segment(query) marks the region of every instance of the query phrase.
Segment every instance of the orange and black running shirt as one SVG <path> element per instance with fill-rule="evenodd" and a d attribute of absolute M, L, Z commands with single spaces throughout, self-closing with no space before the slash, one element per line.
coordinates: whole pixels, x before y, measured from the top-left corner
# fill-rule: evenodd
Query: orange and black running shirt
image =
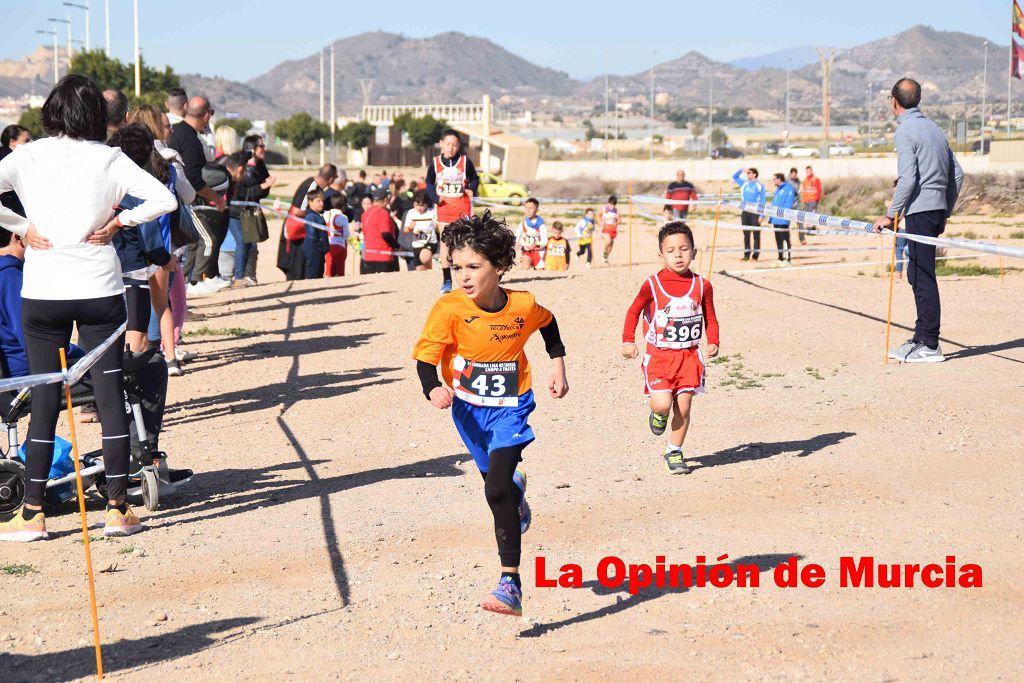
<path fill-rule="evenodd" d="M 476 405 L 489 406 L 517 405 L 516 399 L 531 389 L 531 372 L 524 348 L 529 336 L 552 321 L 552 313 L 537 303 L 532 292 L 503 289 L 507 296 L 507 304 L 498 312 L 489 312 L 479 307 L 460 289 L 439 298 L 430 312 L 412 354 L 414 359 L 433 365 L 440 365 L 444 382 L 455 390 L 456 396 Z"/>

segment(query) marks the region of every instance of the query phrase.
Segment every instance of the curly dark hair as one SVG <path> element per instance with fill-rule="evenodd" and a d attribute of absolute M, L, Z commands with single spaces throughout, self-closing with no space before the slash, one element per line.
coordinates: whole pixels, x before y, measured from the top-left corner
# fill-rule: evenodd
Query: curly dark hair
<path fill-rule="evenodd" d="M 494 217 L 488 209 L 481 215 L 465 216 L 447 225 L 442 231 L 441 240 L 448 248 L 449 260 L 450 265 L 452 253 L 458 249 L 469 248 L 485 257 L 496 269 L 508 272 L 516 262 L 515 236 L 503 218 Z"/>

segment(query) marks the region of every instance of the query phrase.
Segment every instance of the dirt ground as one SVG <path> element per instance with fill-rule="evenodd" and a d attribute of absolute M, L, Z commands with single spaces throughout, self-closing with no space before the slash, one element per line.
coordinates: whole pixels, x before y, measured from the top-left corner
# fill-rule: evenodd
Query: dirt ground
<path fill-rule="evenodd" d="M 487 679 L 492 680 L 724 678 L 813 679 L 1021 679 L 1024 669 L 1017 649 L 1024 630 L 1024 586 L 1017 572 L 1021 555 L 1024 353 L 1019 314 L 1024 275 L 942 278 L 944 364 L 909 366 L 883 363 L 888 280 L 875 265 L 713 277 L 725 358 L 709 368 L 708 393 L 697 399 L 685 451 L 696 470 L 686 477 L 668 476 L 661 458 L 664 441 L 648 433 L 639 365 L 618 356 L 624 310 L 655 265 L 653 231 L 637 229 L 632 269 L 625 238 L 616 247 L 612 267 L 572 268 L 570 275 L 512 272 L 508 286 L 527 288 L 556 313 L 568 351 L 569 395 L 559 402 L 541 394 L 531 422 L 539 439 L 524 453 L 534 524 L 524 538 L 525 616 L 521 619 L 483 613 L 476 605 L 498 578 L 493 533 L 480 479 L 450 420 L 423 400 L 409 353 L 440 285 L 437 271 L 284 284 L 273 267 L 273 244 L 261 245 L 261 286 L 195 301 L 205 320 L 190 323 L 189 349 L 201 355 L 171 386 L 164 445 L 174 465 L 197 470 L 191 485 L 145 519 L 143 535 L 93 543 L 97 582 L 106 669 L 117 680 Z M 0 566 L 29 565 L 25 575 L 1 575 L 0 680 L 49 681 L 88 678 L 94 670 L 78 516 L 73 505 L 49 516 L 50 542 L 0 547 Z M 724 556 L 761 567 L 761 587 L 628 592 L 599 587 L 596 563 L 609 554 L 634 563 Z M 977 563 L 983 568 L 983 588 L 840 588 L 839 559 L 848 554 L 894 563 Z M 777 588 L 770 569 L 790 555 L 824 566 L 828 579 L 822 588 Z M 541 554 L 551 566 L 582 564 L 586 584 L 580 589 L 535 588 L 534 559 Z M 914 317 L 911 291 L 904 281 L 895 288 L 892 346 L 906 339 Z M 1017 222 L 959 218 L 950 229 L 1007 241 Z M 527 347 L 540 385 L 551 368 L 538 335 Z M 879 251 L 798 258 L 798 263 L 880 260 Z M 876 237 L 820 238 L 810 245 L 874 246 Z M 744 269 L 736 251 L 716 254 L 715 271 Z M 740 233 L 722 230 L 718 246 L 737 247 Z M 96 447 L 99 430 L 84 426 L 84 446 Z M 101 506 L 92 502 L 89 522 L 98 529 Z M 698 244 L 708 244 L 709 229 L 698 227 Z"/>

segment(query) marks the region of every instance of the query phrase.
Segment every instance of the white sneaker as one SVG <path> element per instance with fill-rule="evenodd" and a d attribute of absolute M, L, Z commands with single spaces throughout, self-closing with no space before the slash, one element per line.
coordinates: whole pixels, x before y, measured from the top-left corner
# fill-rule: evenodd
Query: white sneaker
<path fill-rule="evenodd" d="M 206 278 L 204 281 L 207 285 L 215 289 L 215 292 L 228 287 L 231 285 L 231 281 L 223 278 L 219 276 L 212 278 Z"/>
<path fill-rule="evenodd" d="M 198 282 L 194 284 L 189 284 L 186 288 L 186 292 L 187 298 L 199 298 L 209 296 L 216 293 L 219 290 L 203 282 Z"/>
<path fill-rule="evenodd" d="M 902 361 L 906 363 L 928 363 L 941 362 L 945 360 L 944 356 L 939 345 L 933 349 L 928 347 L 922 343 L 918 343 L 906 356 Z"/>
<path fill-rule="evenodd" d="M 889 358 L 903 362 L 911 351 L 916 347 L 917 344 L 912 338 L 903 343 L 902 345 L 888 353 Z"/>
<path fill-rule="evenodd" d="M 185 363 L 193 361 L 197 356 L 197 354 L 184 350 L 181 346 L 175 346 L 175 359 L 180 363 Z"/>

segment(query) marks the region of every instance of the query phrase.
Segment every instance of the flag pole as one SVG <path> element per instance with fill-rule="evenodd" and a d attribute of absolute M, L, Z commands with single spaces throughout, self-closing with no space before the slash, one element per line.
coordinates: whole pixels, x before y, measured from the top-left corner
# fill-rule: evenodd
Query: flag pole
<path fill-rule="evenodd" d="M 1013 65 L 1016 46 L 1013 29 L 1014 25 L 1014 9 L 1016 5 L 1016 0 L 1011 3 L 1011 32 L 1010 41 L 1008 78 L 1007 99 L 1007 120 L 1006 124 L 1007 136 L 1008 141 L 1011 136 L 1011 107 L 1012 81 L 1014 74 Z"/>

